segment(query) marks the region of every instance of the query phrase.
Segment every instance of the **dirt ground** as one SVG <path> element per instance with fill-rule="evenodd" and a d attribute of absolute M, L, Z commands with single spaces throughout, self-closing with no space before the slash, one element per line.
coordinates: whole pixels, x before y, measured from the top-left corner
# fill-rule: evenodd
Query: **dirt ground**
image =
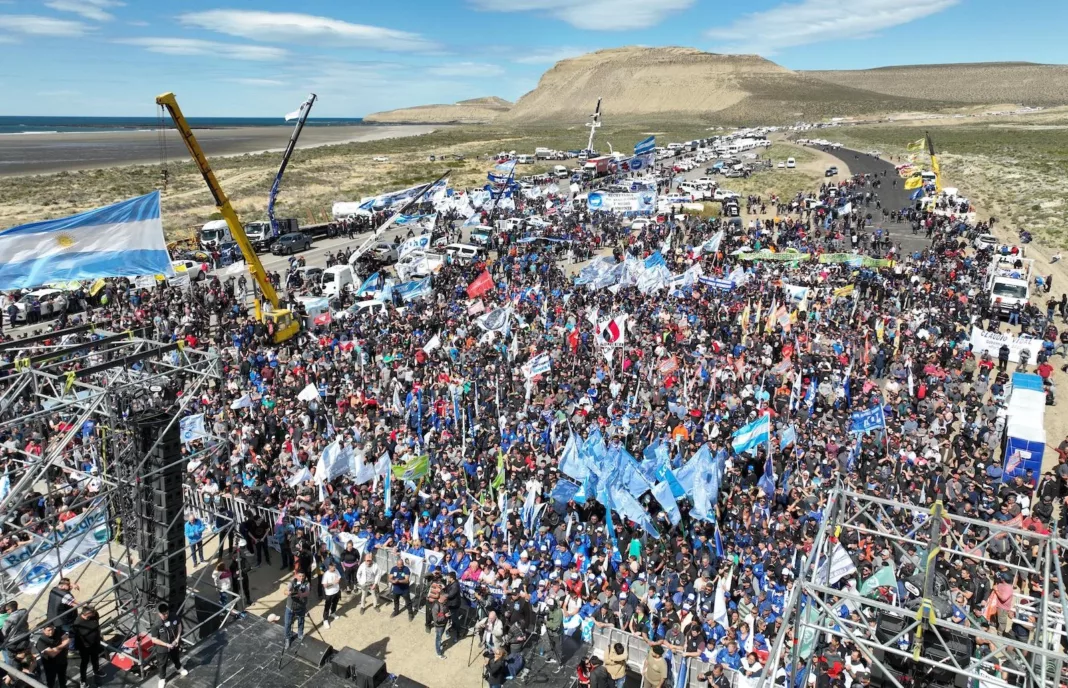
<path fill-rule="evenodd" d="M 481 681 L 482 658 L 468 637 L 454 647 L 446 647 L 444 661 L 435 657 L 434 636 L 424 632 L 424 610 L 420 607 L 413 622 L 404 611 L 392 619 L 392 603 L 385 603 L 378 609 L 372 608 L 361 614 L 356 596 L 343 593 L 337 617 L 329 629 L 322 627 L 322 602 L 313 595 L 305 631 L 307 636 L 319 637 L 311 625 L 314 621 L 323 640 L 338 650 L 346 646 L 385 660 L 389 673 L 403 675 L 429 686 L 475 686 Z M 250 575 L 253 603 L 247 610 L 265 617 L 274 614 L 282 618 L 284 611 L 284 586 L 291 576 L 280 574 L 278 553 L 273 553 L 272 564 L 253 569 Z M 69 576 L 79 587 L 74 593 L 76 599 L 83 601 L 108 588 L 110 581 L 109 570 L 101 563 L 106 562 L 108 549 L 97 557 L 97 563 L 82 566 Z M 211 540 L 205 547 L 210 562 L 194 568 L 191 560 L 187 560 L 190 586 L 213 600 L 216 596 L 211 577 L 211 567 L 216 563 L 217 541 Z M 47 590 L 31 610 L 30 627 L 46 618 Z M 114 606 L 102 599 L 96 606 L 104 618 Z M 34 595 L 21 595 L 17 599 L 24 608 L 33 602 Z M 117 556 L 120 549 L 113 546 L 112 553 Z"/>

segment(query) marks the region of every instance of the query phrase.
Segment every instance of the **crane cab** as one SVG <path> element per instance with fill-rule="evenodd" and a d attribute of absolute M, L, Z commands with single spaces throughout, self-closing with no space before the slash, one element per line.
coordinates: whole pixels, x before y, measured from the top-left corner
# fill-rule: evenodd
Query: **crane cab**
<path fill-rule="evenodd" d="M 293 316 L 291 311 L 287 309 L 280 309 L 276 310 L 264 310 L 262 314 L 264 321 L 273 321 L 275 325 L 273 339 L 274 343 L 281 343 L 289 339 L 298 333 L 300 329 L 300 324 Z"/>

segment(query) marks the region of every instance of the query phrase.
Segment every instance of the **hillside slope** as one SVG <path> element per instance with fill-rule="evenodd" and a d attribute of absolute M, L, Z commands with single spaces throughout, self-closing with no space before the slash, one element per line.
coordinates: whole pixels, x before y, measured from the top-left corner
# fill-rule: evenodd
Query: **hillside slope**
<path fill-rule="evenodd" d="M 522 96 L 511 110 L 501 116 L 500 122 L 578 124 L 586 122 L 599 97 L 603 97 L 602 111 L 606 121 L 674 119 L 737 123 L 754 122 L 790 122 L 803 119 L 921 109 L 935 109 L 939 103 L 874 93 L 840 85 L 798 73 L 755 55 L 720 55 L 682 47 L 647 48 L 627 47 L 603 50 L 559 62 L 542 76 L 536 89 Z"/>
<path fill-rule="evenodd" d="M 375 113 L 365 116 L 363 122 L 372 123 L 451 124 L 478 124 L 492 122 L 511 109 L 513 103 L 497 97 L 486 97 L 461 101 L 454 104 L 442 104 L 419 106 Z"/>
<path fill-rule="evenodd" d="M 1028 63 L 1005 62 L 1001 63 L 966 63 L 886 67 L 866 70 L 841 70 L 800 72 L 804 75 L 838 85 L 866 90 L 886 95 L 947 100 L 975 104 L 1015 103 L 1034 106 L 1068 105 L 1068 66 Z"/>

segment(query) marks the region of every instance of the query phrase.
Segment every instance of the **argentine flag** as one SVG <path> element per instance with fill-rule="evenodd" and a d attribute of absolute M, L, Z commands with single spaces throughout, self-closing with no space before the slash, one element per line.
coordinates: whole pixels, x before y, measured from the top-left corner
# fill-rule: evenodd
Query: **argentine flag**
<path fill-rule="evenodd" d="M 655 136 L 651 136 L 637 143 L 634 148 L 634 153 L 636 156 L 652 152 L 655 148 Z"/>
<path fill-rule="evenodd" d="M 732 436 L 732 447 L 737 454 L 742 454 L 770 441 L 770 421 L 768 415 L 761 415 L 757 419 L 737 430 Z"/>
<path fill-rule="evenodd" d="M 54 282 L 80 281 L 108 277 L 131 277 L 160 274 L 174 276 L 163 232 L 160 211 L 160 193 L 155 191 L 150 194 L 64 218 L 22 225 L 0 232 L 0 290 L 23 289 Z"/>

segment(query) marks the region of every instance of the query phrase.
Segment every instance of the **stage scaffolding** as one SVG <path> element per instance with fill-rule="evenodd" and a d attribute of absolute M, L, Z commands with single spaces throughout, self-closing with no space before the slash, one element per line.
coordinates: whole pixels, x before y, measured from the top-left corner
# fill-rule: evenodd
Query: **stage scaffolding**
<path fill-rule="evenodd" d="M 141 523 L 146 490 L 129 488 L 147 483 L 168 467 L 148 467 L 148 458 L 168 430 L 177 423 L 190 402 L 208 391 L 212 379 L 219 385 L 221 365 L 217 356 L 185 346 L 183 341 L 159 342 L 148 338 L 148 331 L 111 332 L 83 325 L 0 344 L 0 432 L 21 438 L 3 447 L 18 469 L 7 476 L 9 491 L 0 498 L 0 520 L 8 533 L 16 533 L 34 552 L 30 558 L 54 573 L 51 581 L 6 559 L 1 583 L 4 600 L 18 598 L 21 606 L 34 610 L 64 572 L 79 565 L 105 568 L 110 582 L 89 596 L 77 596 L 78 604 L 97 607 L 104 636 L 131 637 L 145 633 L 156 603 L 139 589 L 138 581 L 158 558 L 183 553 L 166 552 L 166 538 L 145 539 L 152 528 Z M 45 516 L 24 527 L 19 517 L 69 492 L 70 480 L 98 488 L 78 505 L 86 515 L 86 527 L 67 528 L 47 506 Z M 189 581 L 187 601 L 180 613 L 186 621 L 183 640 L 191 645 L 197 637 L 196 627 L 204 623 L 224 623 L 237 602 L 237 595 L 207 622 L 193 608 L 200 579 Z M 148 415 L 163 413 L 169 419 L 146 452 L 137 440 L 137 421 Z M 191 459 L 208 461 L 227 446 L 218 441 L 194 454 L 179 457 L 183 466 Z M 85 539 L 98 538 L 94 556 L 83 556 Z M 52 620 L 35 613 L 30 629 L 37 630 Z M 40 453 L 29 451 L 28 440 L 36 435 L 43 441 Z M 78 455 L 95 468 L 88 473 L 74 458 Z M 139 656 L 128 654 L 137 669 L 142 669 Z M 207 544 L 213 536 L 208 528 L 203 541 Z"/>
<path fill-rule="evenodd" d="M 1059 688 L 1067 678 L 1063 646 L 1068 620 L 1065 569 L 1068 541 L 1053 535 L 1045 536 L 1000 523 L 976 520 L 948 513 L 939 500 L 929 509 L 837 488 L 832 492 L 815 541 L 787 603 L 783 626 L 775 639 L 759 685 L 795 685 L 801 671 L 811 671 L 831 636 L 855 645 L 872 668 L 872 684 L 900 688 L 947 685 L 989 688 L 1012 685 L 1030 688 Z M 1012 634 L 998 634 L 996 626 L 985 630 L 973 616 L 970 623 L 956 623 L 948 612 L 944 580 L 937 572 L 958 563 L 967 568 L 982 565 L 1006 572 L 1013 581 L 1037 575 L 1043 582 L 1041 593 L 1032 597 L 1016 592 L 1012 620 L 1031 630 L 1024 641 Z M 856 586 L 830 583 L 833 555 L 840 539 L 855 540 L 868 536 L 879 539 L 898 556 L 912 547 L 921 560 L 912 587 L 921 593 L 909 599 L 862 596 Z M 880 619 L 892 619 L 891 632 L 880 630 Z M 994 558 L 988 554 L 995 539 L 1000 556 Z M 841 614 L 859 610 L 859 622 Z M 972 650 L 962 657 L 961 647 Z"/>

